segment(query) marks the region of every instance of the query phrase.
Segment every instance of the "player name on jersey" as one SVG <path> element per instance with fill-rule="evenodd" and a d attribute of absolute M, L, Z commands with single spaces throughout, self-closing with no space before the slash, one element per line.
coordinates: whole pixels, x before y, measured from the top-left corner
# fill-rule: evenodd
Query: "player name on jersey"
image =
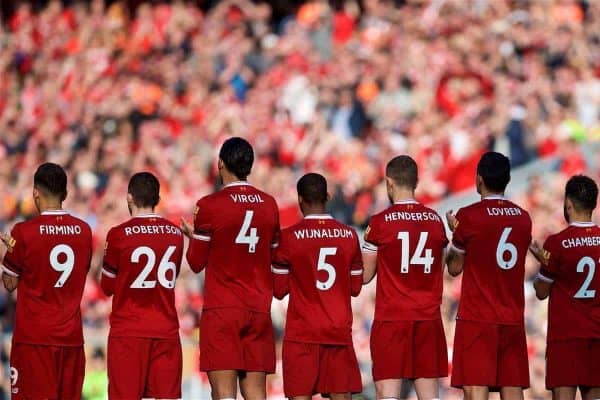
<path fill-rule="evenodd" d="M 250 195 L 242 194 L 230 194 L 231 199 L 236 203 L 263 203 L 265 202 L 263 198 L 262 198 L 260 194 L 248 194 Z"/>
<path fill-rule="evenodd" d="M 40 235 L 78 235 L 82 233 L 81 226 L 77 225 L 39 225 L 39 231 Z"/>
<path fill-rule="evenodd" d="M 384 216 L 385 222 L 398 221 L 396 220 L 415 221 L 434 221 L 441 222 L 440 217 L 436 213 L 430 212 L 421 212 L 399 211 L 387 213 Z"/>
<path fill-rule="evenodd" d="M 171 234 L 180 236 L 182 234 L 180 230 L 174 226 L 166 225 L 132 225 L 124 228 L 124 232 L 126 236 L 138 234 Z"/>
<path fill-rule="evenodd" d="M 296 239 L 310 239 L 333 238 L 353 238 L 353 232 L 351 229 L 333 228 L 313 229 L 315 228 L 306 228 L 304 229 L 295 230 L 294 232 Z"/>
<path fill-rule="evenodd" d="M 579 237 L 563 239 L 561 243 L 564 248 L 583 247 L 587 247 L 600 246 L 600 236 L 590 236 L 588 237 Z"/>
<path fill-rule="evenodd" d="M 518 216 L 522 215 L 522 210 L 516 207 L 488 207 L 486 208 L 488 215 L 493 216 Z"/>

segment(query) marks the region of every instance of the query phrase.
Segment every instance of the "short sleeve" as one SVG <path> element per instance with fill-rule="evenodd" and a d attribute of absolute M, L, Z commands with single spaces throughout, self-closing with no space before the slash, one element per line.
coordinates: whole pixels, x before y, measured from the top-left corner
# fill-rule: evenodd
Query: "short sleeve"
<path fill-rule="evenodd" d="M 207 208 L 206 202 L 202 198 L 197 203 L 196 207 L 194 211 L 194 231 L 193 238 L 199 240 L 210 242 L 212 234 L 214 228 L 211 222 L 210 213 Z"/>
<path fill-rule="evenodd" d="M 461 253 L 465 253 L 468 243 L 468 222 L 464 211 L 462 209 L 457 213 L 456 218 L 458 222 L 453 233 L 452 244 L 451 244 L 453 249 Z"/>
<path fill-rule="evenodd" d="M 108 277 L 112 278 L 116 277 L 118 270 L 119 253 L 118 244 L 119 243 L 117 231 L 113 228 L 108 232 L 104 250 L 103 264 L 102 269 L 102 273 Z"/>
<path fill-rule="evenodd" d="M 285 235 L 282 234 L 279 241 L 278 245 L 274 251 L 272 259 L 272 265 L 271 269 L 274 274 L 283 274 L 281 275 L 289 274 L 290 268 L 289 245 L 289 241 L 285 239 Z"/>
<path fill-rule="evenodd" d="M 364 236 L 364 240 L 362 248 L 362 251 L 366 253 L 373 253 L 377 252 L 378 246 L 381 244 L 379 236 L 380 233 L 378 228 L 377 219 L 374 217 L 372 217 L 365 231 Z"/>
<path fill-rule="evenodd" d="M 555 243 L 554 237 L 550 236 L 545 242 L 543 246 L 541 257 L 541 263 L 540 270 L 538 274 L 538 279 L 550 283 L 554 281 L 559 274 L 560 260 L 560 254 Z"/>
<path fill-rule="evenodd" d="M 9 275 L 17 277 L 23 272 L 25 255 L 25 245 L 22 238 L 20 224 L 18 224 L 11 230 L 11 237 L 7 246 L 7 251 L 3 260 L 3 271 Z"/>

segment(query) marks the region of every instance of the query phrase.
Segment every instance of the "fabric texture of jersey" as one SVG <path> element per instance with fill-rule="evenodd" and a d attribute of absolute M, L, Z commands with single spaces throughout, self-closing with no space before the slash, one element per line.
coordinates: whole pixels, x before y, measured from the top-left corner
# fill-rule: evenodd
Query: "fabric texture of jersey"
<path fill-rule="evenodd" d="M 544 244 L 543 261 L 538 279 L 552 283 L 549 299 L 547 341 L 581 338 L 591 338 L 600 339 L 600 228 L 592 223 L 574 223 L 562 231 L 549 237 Z"/>
<path fill-rule="evenodd" d="M 443 254 L 448 242 L 442 220 L 436 212 L 414 201 L 398 202 L 382 212 L 371 217 L 365 236 L 363 252 L 377 252 L 377 277 L 375 316 L 375 321 L 408 321 L 440 319 L 440 307 L 442 299 L 443 267 Z"/>
<path fill-rule="evenodd" d="M 273 197 L 244 182 L 237 182 L 226 186 L 221 190 L 197 201 L 194 223 L 195 233 L 188 252 L 188 261 L 192 264 L 200 262 L 189 256 L 208 243 L 206 264 L 204 309 L 234 307 L 265 313 L 269 313 L 273 292 L 271 273 L 271 250 L 278 245 L 279 227 L 279 217 L 277 205 Z"/>
<path fill-rule="evenodd" d="M 352 321 L 351 294 L 352 278 L 361 279 L 363 274 L 362 259 L 358 238 L 354 229 L 337 221 L 328 215 L 309 215 L 298 223 L 282 231 L 280 244 L 275 253 L 273 261 L 273 274 L 289 274 L 289 300 L 284 340 L 309 343 L 346 345 L 352 343 Z"/>
<path fill-rule="evenodd" d="M 517 205 L 499 196 L 490 196 L 481 201 L 461 209 L 457 214 L 458 225 L 455 229 L 452 244 L 454 249 L 465 254 L 460 303 L 457 318 L 464 320 L 514 325 L 523 323 L 524 313 L 524 285 L 525 261 L 531 239 L 532 224 L 529 214 Z"/>
<path fill-rule="evenodd" d="M 83 342 L 82 323 L 80 306 L 87 274 L 89 270 L 92 251 L 92 234 L 88 224 L 64 211 L 48 211 L 30 220 L 16 224 L 11 233 L 12 238 L 3 261 L 3 269 L 6 274 L 19 277 L 15 327 L 12 343 L 21 343 L 56 346 L 81 346 Z"/>
<path fill-rule="evenodd" d="M 155 214 L 149 214 L 134 217 L 124 223 L 113 228 L 108 233 L 103 264 L 103 273 L 106 277 L 115 279 L 113 300 L 110 318 L 110 337 L 166 338 L 177 338 L 179 326 L 175 303 L 175 282 L 180 270 L 183 251 L 183 235 L 179 228 L 167 220 Z"/>

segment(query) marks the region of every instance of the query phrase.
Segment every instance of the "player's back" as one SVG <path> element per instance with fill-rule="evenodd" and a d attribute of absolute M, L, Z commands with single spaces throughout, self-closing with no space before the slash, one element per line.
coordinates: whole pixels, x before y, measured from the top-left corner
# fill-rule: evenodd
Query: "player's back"
<path fill-rule="evenodd" d="M 134 217 L 122 224 L 111 229 L 108 235 L 104 260 L 103 273 L 116 278 L 110 323 L 111 325 L 110 336 L 115 337 L 125 336 L 155 338 L 171 338 L 178 335 L 178 320 L 175 305 L 175 282 L 180 270 L 183 251 L 183 235 L 179 228 L 169 221 L 155 214 L 148 214 Z"/>
<path fill-rule="evenodd" d="M 65 346 L 78 346 L 83 344 L 82 326 L 80 304 L 91 259 L 92 249 L 92 234 L 88 224 L 64 211 L 48 211 L 30 220 L 17 224 L 12 232 L 13 242 L 4 259 L 5 271 L 10 274 L 19 276 L 18 293 L 14 339 L 16 343 L 20 343 Z"/>
<path fill-rule="evenodd" d="M 281 246 L 277 253 L 276 259 L 284 259 L 290 271 L 289 289 L 290 293 L 285 336 L 286 340 L 327 344 L 351 344 L 352 313 L 351 308 L 351 274 L 362 275 L 362 264 L 358 238 L 354 229 L 339 222 L 327 215 L 309 215 L 297 224 L 282 231 Z"/>
<path fill-rule="evenodd" d="M 226 186 L 220 191 L 200 199 L 197 204 L 195 223 L 196 238 L 210 242 L 205 281 L 205 301 L 204 308 L 238 307 L 260 312 L 269 312 L 273 292 L 271 273 L 271 250 L 278 244 L 279 226 L 278 209 L 274 198 L 245 182 L 237 182 Z"/>
<path fill-rule="evenodd" d="M 502 324 L 519 324 L 523 323 L 524 301 L 524 287 L 525 261 L 531 239 L 532 222 L 527 212 L 515 204 L 500 196 L 491 196 L 460 210 L 457 214 L 458 225 L 454 231 L 453 246 L 457 251 L 466 251 L 462 284 L 462 292 L 458 314 L 459 319 Z"/>
<path fill-rule="evenodd" d="M 545 246 L 550 263 L 549 267 L 544 267 L 541 273 L 554 279 L 549 300 L 549 313 L 548 340 L 558 340 L 574 338 L 600 338 L 600 274 L 596 273 L 596 268 L 600 263 L 600 228 L 592 223 L 572 223 L 569 227 L 557 234 L 549 237 Z"/>
<path fill-rule="evenodd" d="M 436 212 L 414 201 L 396 202 L 387 209 L 371 218 L 365 237 L 364 251 L 377 251 L 377 283 L 375 320 L 381 321 L 400 320 L 429 320 L 440 319 L 440 307 L 442 298 L 443 268 L 443 254 L 448 242 L 442 220 Z"/>

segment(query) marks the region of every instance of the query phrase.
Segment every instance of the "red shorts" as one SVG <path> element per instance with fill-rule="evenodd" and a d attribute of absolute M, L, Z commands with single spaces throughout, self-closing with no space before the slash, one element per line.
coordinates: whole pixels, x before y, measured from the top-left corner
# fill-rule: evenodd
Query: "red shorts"
<path fill-rule="evenodd" d="M 284 391 L 286 397 L 303 396 L 311 396 L 317 393 L 325 394 L 334 393 L 360 393 L 362 389 L 361 376 L 353 345 L 329 345 L 284 341 L 282 352 Z"/>
<path fill-rule="evenodd" d="M 529 376 L 527 347 L 524 326 L 514 325 L 502 325 L 471 321 L 457 320 L 456 325 L 453 356 L 453 367 L 451 385 L 455 387 L 472 386 L 488 386 L 491 391 L 497 391 L 502 387 L 529 387 Z"/>
<path fill-rule="evenodd" d="M 551 389 L 557 387 L 573 386 L 596 387 L 600 387 L 600 339 L 585 339 L 581 338 L 561 341 L 551 341 L 547 343 L 546 358 L 546 388 Z"/>
<path fill-rule="evenodd" d="M 181 398 L 182 368 L 182 350 L 179 338 L 173 339 L 160 339 L 129 337 L 109 337 L 107 355 L 108 378 L 109 382 L 108 392 L 110 400 L 128 400 L 146 398 L 177 399 Z"/>
<path fill-rule="evenodd" d="M 200 323 L 200 371 L 232 370 L 265 372 L 270 373 L 275 373 L 275 342 L 270 313 L 262 313 L 236 308 L 224 308 L 222 309 L 210 309 L 202 311 Z"/>
<path fill-rule="evenodd" d="M 72 400 L 81 399 L 82 388 L 85 372 L 85 355 L 83 346 L 70 347 L 35 345 L 16 343 L 12 347 L 10 361 L 11 392 L 13 400 L 28 399 Z"/>
<path fill-rule="evenodd" d="M 444 377 L 448 375 L 448 360 L 447 347 L 442 320 L 432 320 L 430 321 L 375 321 L 372 326 L 371 337 L 371 354 L 373 362 L 372 372 L 374 381 L 386 379 L 407 379 Z"/>

